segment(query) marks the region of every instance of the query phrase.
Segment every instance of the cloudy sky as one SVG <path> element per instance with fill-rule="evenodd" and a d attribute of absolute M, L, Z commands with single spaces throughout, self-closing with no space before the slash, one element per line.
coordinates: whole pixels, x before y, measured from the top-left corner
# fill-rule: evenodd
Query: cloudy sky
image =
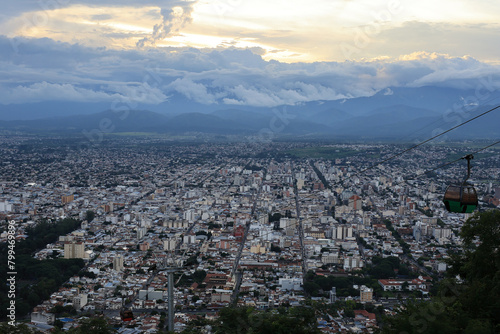
<path fill-rule="evenodd" d="M 331 100 L 370 95 L 386 87 L 437 85 L 472 89 L 482 77 L 500 74 L 500 0 L 421 0 L 417 1 L 401 0 L 265 0 L 143 0 L 18 0 L 5 3 L 0 15 L 0 103 L 9 104 L 55 100 L 99 102 L 126 100 L 141 104 L 160 104 L 176 93 L 190 100 L 206 104 L 272 106 L 318 100 Z"/>

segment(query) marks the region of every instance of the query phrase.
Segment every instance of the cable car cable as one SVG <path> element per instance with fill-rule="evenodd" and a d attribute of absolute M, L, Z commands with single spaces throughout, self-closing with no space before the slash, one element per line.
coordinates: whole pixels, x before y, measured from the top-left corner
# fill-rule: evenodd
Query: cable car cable
<path fill-rule="evenodd" d="M 452 161 L 439 166 L 431 170 L 427 171 L 420 175 L 424 175 L 432 172 L 438 169 L 440 169 L 447 166 L 457 162 L 463 159 L 463 157 L 462 157 Z M 473 155 L 482 151 L 486 149 L 495 145 L 500 144 L 500 141 L 498 141 L 494 143 L 485 147 L 468 154 L 466 155 Z M 419 177 L 418 175 L 417 177 Z"/>
<path fill-rule="evenodd" d="M 430 122 L 430 123 L 411 133 L 406 137 L 410 137 L 415 134 L 433 125 L 442 121 L 444 120 L 442 119 L 438 119 L 438 120 Z M 500 96 L 495 96 L 483 101 L 482 102 L 482 106 L 483 106 L 492 101 L 500 98 Z M 461 110 L 456 110 L 453 112 L 458 114 L 460 111 Z M 466 107 L 466 105 L 464 105 L 460 108 L 462 108 Z M 476 106 L 476 109 L 480 107 L 478 106 Z"/>
<path fill-rule="evenodd" d="M 377 163 L 358 172 L 349 177 L 352 177 L 361 174 L 382 164 L 393 159 L 402 155 L 407 152 L 412 150 L 441 136 L 449 132 L 470 122 L 495 110 L 500 108 L 500 105 L 492 108 L 487 111 L 480 114 L 451 128 L 436 135 L 413 146 L 400 152 L 393 155 Z"/>
<path fill-rule="evenodd" d="M 353 176 L 358 175 L 383 163 L 390 160 L 395 157 L 407 152 L 441 135 L 452 130 L 469 122 L 473 120 L 473 118 L 463 123 L 436 136 L 399 153 L 390 158 L 384 160 L 380 162 L 353 175 L 346 178 L 342 181 L 335 182 L 334 184 L 345 183 L 343 182 Z M 398 185 L 405 182 L 410 180 L 414 180 L 422 176 L 430 173 L 436 170 L 440 169 L 457 162 L 463 159 L 462 157 L 446 163 L 434 168 L 414 177 L 414 178 L 404 180 L 395 184 Z M 500 141 L 491 144 L 466 155 L 473 155 L 487 149 L 500 143 Z M 482 116 L 496 109 L 500 108 L 500 105 L 474 117 L 474 119 Z M 319 194 L 309 194 L 300 199 L 303 200 L 313 197 Z M 258 237 L 265 237 L 275 232 L 274 230 L 270 232 L 264 233 Z M 290 227 L 295 227 L 298 223 L 298 216 L 297 221 Z M 334 186 L 329 184 L 331 190 Z"/>
<path fill-rule="evenodd" d="M 422 176 L 455 163 L 463 159 L 462 157 L 446 163 L 432 169 L 428 170 L 423 173 L 409 179 L 404 180 L 392 185 L 396 186 L 409 181 L 414 180 Z M 493 146 L 500 144 L 500 140 L 496 142 L 465 155 L 473 155 L 480 152 L 485 150 Z M 273 230 L 259 235 L 259 238 L 264 238 L 272 234 L 280 231 Z M 308 194 L 310 195 L 302 196 L 301 200 L 309 199 L 319 194 Z M 299 224 L 297 218 L 294 224 L 293 222 L 289 227 L 294 228 Z M 348 203 L 354 202 L 354 200 L 348 200 Z"/>

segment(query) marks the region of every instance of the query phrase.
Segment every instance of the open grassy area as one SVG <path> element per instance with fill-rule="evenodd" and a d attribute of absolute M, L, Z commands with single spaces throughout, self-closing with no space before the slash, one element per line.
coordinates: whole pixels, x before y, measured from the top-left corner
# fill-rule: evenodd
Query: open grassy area
<path fill-rule="evenodd" d="M 161 136 L 157 133 L 151 132 L 114 132 L 113 135 L 120 136 Z"/>
<path fill-rule="evenodd" d="M 358 155 L 361 154 L 365 157 L 377 159 L 381 156 L 375 152 L 369 152 L 358 150 L 349 149 L 337 147 L 328 147 L 318 146 L 320 147 L 315 147 L 299 148 L 290 150 L 284 153 L 294 156 L 298 158 L 312 158 L 335 159 L 340 159 Z"/>

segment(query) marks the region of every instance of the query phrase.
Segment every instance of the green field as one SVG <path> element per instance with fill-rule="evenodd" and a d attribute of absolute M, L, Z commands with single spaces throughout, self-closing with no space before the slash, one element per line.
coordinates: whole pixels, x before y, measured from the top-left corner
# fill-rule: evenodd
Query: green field
<path fill-rule="evenodd" d="M 111 134 L 117 136 L 161 136 L 157 133 L 149 132 L 115 132 Z"/>
<path fill-rule="evenodd" d="M 361 154 L 365 157 L 370 158 L 377 159 L 381 156 L 375 152 L 365 152 L 367 151 L 349 149 L 336 147 L 310 147 L 306 148 L 299 148 L 291 150 L 284 152 L 295 157 L 300 158 L 312 158 L 335 159 L 340 159 L 358 155 Z"/>

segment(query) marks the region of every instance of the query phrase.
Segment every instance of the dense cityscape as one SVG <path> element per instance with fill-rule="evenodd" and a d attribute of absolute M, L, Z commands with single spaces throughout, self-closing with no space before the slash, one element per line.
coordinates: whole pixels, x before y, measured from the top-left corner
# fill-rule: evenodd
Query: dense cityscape
<path fill-rule="evenodd" d="M 145 0 L 141 1 L 49 0 L 5 2 L 0 13 L 0 298 L 0 334 L 315 334 L 338 333 L 407 334 L 499 334 L 500 324 L 500 1 L 303 0 Z"/>
<path fill-rule="evenodd" d="M 447 185 L 461 182 L 467 173 L 467 163 L 459 158 L 488 146 L 486 142 L 437 143 L 424 145 L 398 156 L 393 156 L 412 145 L 386 143 L 262 142 L 207 142 L 181 141 L 149 136 L 114 136 L 94 145 L 81 146 L 74 138 L 26 136 L 1 136 L 0 193 L 1 243 L 7 243 L 13 220 L 17 249 L 17 270 L 17 317 L 40 332 L 52 332 L 54 328 L 67 330 L 98 314 L 119 333 L 155 333 L 169 330 L 212 333 L 211 326 L 228 307 L 242 307 L 258 311 L 314 307 L 314 329 L 324 333 L 374 333 L 408 299 L 426 299 L 437 294 L 437 284 L 445 278 L 451 254 L 458 251 L 462 244 L 460 228 L 472 214 L 449 213 L 441 201 Z M 500 158 L 498 147 L 491 147 L 474 154 L 471 179 L 479 195 L 480 211 L 500 207 Z M 64 273 L 47 269 L 63 259 L 74 262 L 64 265 Z M 2 318 L 7 319 L 6 307 L 2 298 Z"/>

